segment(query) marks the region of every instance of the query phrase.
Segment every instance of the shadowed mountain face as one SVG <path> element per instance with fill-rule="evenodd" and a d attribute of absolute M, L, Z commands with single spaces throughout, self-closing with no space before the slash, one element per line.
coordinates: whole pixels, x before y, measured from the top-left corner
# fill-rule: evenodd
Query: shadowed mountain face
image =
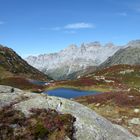
<path fill-rule="evenodd" d="M 137 41 L 132 41 L 127 44 L 125 48 L 118 50 L 114 55 L 110 57 L 103 63 L 99 66 L 99 68 L 103 68 L 108 67 L 114 65 L 123 64 L 136 65 L 140 65 L 140 40 L 135 40 Z"/>
<path fill-rule="evenodd" d="M 23 89 L 41 89 L 44 87 L 42 86 L 35 85 L 31 83 L 30 83 L 28 79 L 33 79 L 43 81 L 49 81 L 50 79 L 49 77 L 38 70 L 31 66 L 25 61 L 15 52 L 11 49 L 0 45 L 0 84 L 7 85 L 9 85 Z"/>
<path fill-rule="evenodd" d="M 49 77 L 46 75 L 42 73 L 38 70 L 31 66 L 24 60 L 15 52 L 11 49 L 3 46 L 1 44 L 0 47 L 0 69 L 1 73 L 0 74 L 0 78 L 4 78 L 10 76 L 20 76 L 33 79 L 42 80 L 47 80 L 45 81 L 49 80 Z"/>
<path fill-rule="evenodd" d="M 45 54 L 37 56 L 30 56 L 27 58 L 26 59 L 29 64 L 35 67 L 46 74 L 57 80 L 64 79 L 72 79 L 69 77 L 75 77 L 74 74 L 81 73 L 80 71 L 92 66 L 92 67 L 97 66 L 100 64 L 110 56 L 114 54 L 119 48 L 120 47 L 117 47 L 111 43 L 109 43 L 103 46 L 98 42 L 92 42 L 94 43 L 83 44 L 79 47 L 75 46 L 77 45 L 72 45 L 65 49 L 57 53 L 49 54 Z"/>
<path fill-rule="evenodd" d="M 98 67 L 96 66 L 92 66 L 88 67 L 85 69 L 72 73 L 68 75 L 65 75 L 67 76 L 63 78 L 70 80 L 78 79 L 83 76 L 87 75 L 96 71 Z"/>

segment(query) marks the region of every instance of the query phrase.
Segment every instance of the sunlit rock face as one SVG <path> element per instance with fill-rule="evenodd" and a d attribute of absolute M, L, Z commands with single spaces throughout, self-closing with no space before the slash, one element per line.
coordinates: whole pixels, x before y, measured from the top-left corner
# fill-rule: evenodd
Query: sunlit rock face
<path fill-rule="evenodd" d="M 78 71 L 83 70 L 90 66 L 97 66 L 106 60 L 108 57 L 113 55 L 120 47 L 118 47 L 111 43 L 107 43 L 106 45 L 102 45 L 98 42 L 93 42 L 85 44 L 84 42 L 80 47 L 77 47 L 75 44 L 71 45 L 65 49 L 60 51 L 60 52 L 49 54 L 42 54 L 38 56 L 29 56 L 29 57 L 25 59 L 29 64 L 35 67 L 43 72 L 48 75 L 55 79 L 66 79 L 68 75 Z"/>

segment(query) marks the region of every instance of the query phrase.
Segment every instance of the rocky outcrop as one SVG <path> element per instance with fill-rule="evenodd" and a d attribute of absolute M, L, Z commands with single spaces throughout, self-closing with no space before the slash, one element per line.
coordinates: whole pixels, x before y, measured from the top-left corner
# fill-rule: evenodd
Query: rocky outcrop
<path fill-rule="evenodd" d="M 80 104 L 73 101 L 61 98 L 56 97 L 52 97 L 42 94 L 38 94 L 26 92 L 22 91 L 18 89 L 13 89 L 12 87 L 4 86 L 0 86 L 0 107 L 10 104 L 17 110 L 18 110 L 22 111 L 27 117 L 30 113 L 29 109 L 34 108 L 38 108 L 43 109 L 41 108 L 49 109 L 53 109 L 65 114 L 66 113 L 70 114 L 76 118 L 75 124 L 74 125 L 75 129 L 75 133 L 74 135 L 75 139 L 80 140 L 137 140 L 137 138 L 128 132 L 128 131 L 121 127 L 113 124 L 90 109 Z"/>
<path fill-rule="evenodd" d="M 57 53 L 47 54 L 42 54 L 38 56 L 29 56 L 29 57 L 25 59 L 29 64 L 35 67 L 41 71 L 48 75 L 54 79 L 68 79 L 70 74 L 83 70 L 90 66 L 97 66 L 107 59 L 108 57 L 113 55 L 119 48 L 120 47 L 117 47 L 111 43 L 109 43 L 103 46 L 98 42 L 91 42 L 93 43 L 84 44 L 84 43 L 79 47 L 78 47 L 75 45 L 71 45 L 67 48 Z"/>

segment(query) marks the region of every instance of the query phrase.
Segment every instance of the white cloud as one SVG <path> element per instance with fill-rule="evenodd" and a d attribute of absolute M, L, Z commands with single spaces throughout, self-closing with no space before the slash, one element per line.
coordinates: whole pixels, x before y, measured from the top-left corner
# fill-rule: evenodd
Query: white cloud
<path fill-rule="evenodd" d="M 59 31 L 63 31 L 65 33 L 69 34 L 73 34 L 78 33 L 74 30 L 82 29 L 95 28 L 95 25 L 90 23 L 80 22 L 78 23 L 69 24 L 62 26 L 58 26 L 50 28 L 42 27 L 41 26 L 40 30 L 46 30 Z"/>
<path fill-rule="evenodd" d="M 64 26 L 64 29 L 83 29 L 90 28 L 94 28 L 96 27 L 92 24 L 90 23 L 80 22 L 78 23 L 68 24 Z"/>
<path fill-rule="evenodd" d="M 5 22 L 4 21 L 0 21 L 0 25 L 3 25 Z"/>
<path fill-rule="evenodd" d="M 119 12 L 121 13 L 117 13 L 117 15 L 126 17 L 128 14 L 125 12 Z"/>

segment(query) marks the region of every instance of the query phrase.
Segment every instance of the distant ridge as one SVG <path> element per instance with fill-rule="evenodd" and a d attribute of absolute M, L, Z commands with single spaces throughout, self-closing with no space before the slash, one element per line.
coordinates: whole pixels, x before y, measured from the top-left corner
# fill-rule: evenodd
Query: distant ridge
<path fill-rule="evenodd" d="M 135 41 L 131 41 L 123 48 L 117 51 L 114 55 L 110 57 L 104 62 L 99 66 L 99 68 L 103 68 L 115 65 L 122 64 L 136 65 L 140 65 L 140 40 L 133 40 Z"/>
<path fill-rule="evenodd" d="M 47 54 L 42 54 L 38 56 L 30 56 L 25 59 L 29 64 L 35 67 L 46 74 L 57 80 L 65 79 L 69 79 L 70 75 L 74 73 L 76 73 L 89 67 L 94 67 L 99 65 L 107 59 L 108 57 L 113 55 L 119 48 L 112 43 L 107 43 L 106 45 L 102 45 L 98 42 L 97 41 L 95 42 L 88 43 L 86 44 L 84 43 L 79 47 L 73 44 L 57 53 Z"/>

